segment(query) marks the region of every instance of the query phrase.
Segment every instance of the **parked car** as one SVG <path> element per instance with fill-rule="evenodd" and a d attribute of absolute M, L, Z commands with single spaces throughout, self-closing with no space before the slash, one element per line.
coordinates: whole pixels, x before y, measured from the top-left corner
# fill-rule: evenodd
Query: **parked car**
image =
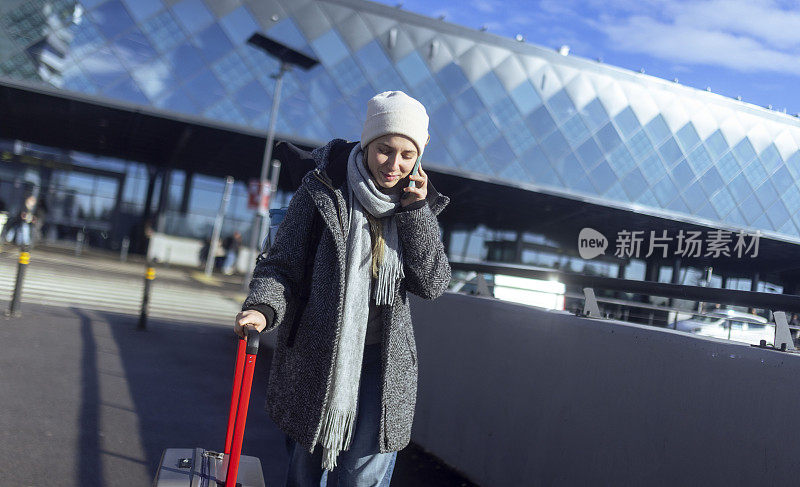
<path fill-rule="evenodd" d="M 690 319 L 677 322 L 675 329 L 700 335 L 731 340 L 753 344 L 757 344 L 763 339 L 769 344 L 774 344 L 775 326 L 765 318 L 757 315 L 729 309 L 694 315 Z"/>

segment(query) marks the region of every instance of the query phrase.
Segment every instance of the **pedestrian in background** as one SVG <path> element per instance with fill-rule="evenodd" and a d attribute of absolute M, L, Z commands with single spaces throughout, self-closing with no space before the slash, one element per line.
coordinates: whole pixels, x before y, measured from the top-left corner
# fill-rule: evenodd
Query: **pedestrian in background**
<path fill-rule="evenodd" d="M 239 231 L 235 231 L 232 235 L 226 238 L 223 244 L 225 252 L 225 261 L 223 267 L 223 272 L 225 275 L 229 275 L 233 274 L 234 269 L 242 243 L 242 236 Z"/>
<path fill-rule="evenodd" d="M 16 217 L 13 225 L 6 233 L 6 241 L 13 242 L 22 247 L 29 247 L 31 244 L 31 236 L 32 226 L 36 219 L 36 208 L 37 198 L 33 195 L 29 195 L 25 200 Z"/>
<path fill-rule="evenodd" d="M 417 389 L 417 357 L 407 292 L 432 300 L 444 292 L 450 281 L 450 267 L 440 238 L 437 216 L 450 200 L 436 191 L 422 168 L 416 176 L 410 174 L 428 141 L 428 116 L 423 105 L 403 92 L 384 92 L 369 100 L 360 142 L 350 143 L 337 139 L 309 154 L 286 144 L 281 150 L 286 165 L 313 161 L 317 168 L 306 175 L 291 202 L 268 253 L 258 259 L 243 310 L 236 318 L 235 331 L 241 335 L 243 324 L 253 324 L 260 330 L 277 330 L 277 345 L 273 355 L 267 394 L 267 410 L 276 424 L 286 433 L 290 456 L 287 486 L 319 486 L 325 470 L 333 470 L 340 486 L 388 486 L 397 452 L 409 443 Z"/>

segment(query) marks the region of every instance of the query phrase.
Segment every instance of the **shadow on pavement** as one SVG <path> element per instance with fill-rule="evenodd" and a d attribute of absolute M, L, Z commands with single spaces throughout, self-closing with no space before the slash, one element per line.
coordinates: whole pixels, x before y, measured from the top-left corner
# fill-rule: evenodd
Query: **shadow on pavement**
<path fill-rule="evenodd" d="M 103 485 L 103 464 L 100 457 L 100 447 L 98 434 L 100 430 L 98 406 L 100 402 L 99 372 L 97 362 L 97 348 L 92 327 L 91 319 L 84 311 L 74 308 L 70 309 L 80 318 L 80 337 L 83 345 L 81 355 L 81 368 L 79 429 L 80 435 L 78 442 L 79 460 L 77 485 L 86 486 Z"/>
<path fill-rule="evenodd" d="M 24 305 L 23 317 L 0 321 L 0 378 L 4 392 L 0 397 L 0 485 L 114 486 L 119 487 L 150 485 L 164 449 L 170 447 L 223 449 L 237 340 L 230 327 L 150 320 L 147 331 L 138 331 L 136 316 L 86 310 Z M 260 457 L 267 485 L 283 485 L 288 458 L 283 435 L 263 410 L 272 349 L 262 347 L 258 356 L 244 442 L 244 454 Z M 413 444 L 399 453 L 391 485 L 398 486 L 469 486 L 473 485 Z"/>
<path fill-rule="evenodd" d="M 171 447 L 187 448 L 200 447 L 217 451 L 223 451 L 237 341 L 232 328 L 174 323 L 149 320 L 147 332 L 135 330 L 137 320 L 133 317 L 94 311 L 97 316 L 112 324 L 110 328 L 115 339 L 135 410 L 139 420 L 139 435 L 149 472 L 154 475 L 164 449 Z M 242 453 L 260 458 L 268 486 L 283 483 L 287 458 L 282 434 L 274 425 L 263 410 L 265 399 L 266 381 L 271 355 L 271 349 L 262 346 L 258 354 Z"/>

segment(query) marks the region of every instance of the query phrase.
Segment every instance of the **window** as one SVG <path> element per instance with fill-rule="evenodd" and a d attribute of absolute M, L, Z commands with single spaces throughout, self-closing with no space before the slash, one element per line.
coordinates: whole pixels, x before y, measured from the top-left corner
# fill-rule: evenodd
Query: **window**
<path fill-rule="evenodd" d="M 230 39 L 236 44 L 244 44 L 253 33 L 260 30 L 259 26 L 252 17 L 248 10 L 245 6 L 240 6 L 228 14 L 224 17 L 220 19 L 220 24 L 227 34 Z"/>
<path fill-rule="evenodd" d="M 466 129 L 470 132 L 481 147 L 485 147 L 495 140 L 500 134 L 500 133 L 494 123 L 486 112 L 482 112 L 466 123 Z"/>
<path fill-rule="evenodd" d="M 658 145 L 668 137 L 672 134 L 671 133 L 662 115 L 659 114 L 648 123 L 645 127 L 645 129 L 653 142 L 654 142 L 654 145 Z"/>
<path fill-rule="evenodd" d="M 446 92 L 453 94 L 461 93 L 460 92 L 469 86 L 469 82 L 460 67 L 456 64 L 450 63 L 439 71 L 436 75 Z"/>
<path fill-rule="evenodd" d="M 608 153 L 612 151 L 622 142 L 620 137 L 613 125 L 614 124 L 608 123 L 597 132 L 596 137 L 604 151 Z"/>
<path fill-rule="evenodd" d="M 205 111 L 205 115 L 211 118 L 232 123 L 244 125 L 246 121 L 243 115 L 239 111 L 237 107 L 227 98 L 223 98 L 222 100 Z"/>
<path fill-rule="evenodd" d="M 522 115 L 527 115 L 541 105 L 542 101 L 535 89 L 529 81 L 524 81 L 510 92 L 510 96 Z"/>
<path fill-rule="evenodd" d="M 363 68 L 366 75 L 373 84 L 377 83 L 379 78 L 378 74 L 387 70 L 394 72 L 392 65 L 377 41 L 372 41 L 355 53 L 354 57 Z"/>
<path fill-rule="evenodd" d="M 195 102 L 203 109 L 225 95 L 225 91 L 223 87 L 213 74 L 205 68 L 202 72 L 184 84 L 185 89 Z"/>
<path fill-rule="evenodd" d="M 702 173 L 712 166 L 713 163 L 710 156 L 705 149 L 703 145 L 699 145 L 694 150 L 690 152 L 687 158 L 697 174 Z"/>
<path fill-rule="evenodd" d="M 643 159 L 639 166 L 646 179 L 652 183 L 659 180 L 665 175 L 667 171 L 657 153 L 651 153 L 650 155 Z"/>
<path fill-rule="evenodd" d="M 683 191 L 682 195 L 692 213 L 696 212 L 706 203 L 707 199 L 700 186 L 699 182 L 695 182 Z"/>
<path fill-rule="evenodd" d="M 729 147 L 725 139 L 720 130 L 716 130 L 712 135 L 707 138 L 705 143 L 707 147 L 711 152 L 715 159 L 719 159 L 724 153 L 728 151 Z"/>
<path fill-rule="evenodd" d="M 766 212 L 769 219 L 772 223 L 774 228 L 780 228 L 786 221 L 790 219 L 790 215 L 786 209 L 786 208 L 780 201 L 776 201 Z"/>
<path fill-rule="evenodd" d="M 629 139 L 627 146 L 637 160 L 643 160 L 653 151 L 653 147 L 650 141 L 644 131 L 639 131 Z"/>
<path fill-rule="evenodd" d="M 726 152 L 720 159 L 716 166 L 720 172 L 722 177 L 725 182 L 729 181 L 738 174 L 740 170 L 739 165 L 735 157 L 729 152 Z"/>
<path fill-rule="evenodd" d="M 330 30 L 310 43 L 319 57 L 320 61 L 327 66 L 334 66 L 349 56 L 349 51 L 335 30 Z"/>
<path fill-rule="evenodd" d="M 766 149 L 764 149 L 759 157 L 764 167 L 768 174 L 770 174 L 776 170 L 783 162 L 774 144 L 770 144 Z"/>
<path fill-rule="evenodd" d="M 491 106 L 490 111 L 494 117 L 499 126 L 519 120 L 521 121 L 521 118 L 516 108 L 509 98 L 503 96 Z"/>
<path fill-rule="evenodd" d="M 530 146 L 536 143 L 536 141 L 529 131 L 527 127 L 522 120 L 519 119 L 509 124 L 502 127 L 502 131 L 515 153 L 521 154 L 527 151 Z"/>
<path fill-rule="evenodd" d="M 565 156 L 570 150 L 570 148 L 567 141 L 561 133 L 557 130 L 542 141 L 542 148 L 548 156 L 550 160 L 554 162 Z"/>
<path fill-rule="evenodd" d="M 204 4 L 203 0 L 184 0 L 172 6 L 172 8 L 178 19 L 188 32 L 193 33 L 197 32 L 212 23 L 214 19 L 213 15 Z"/>
<path fill-rule="evenodd" d="M 502 137 L 498 137 L 485 151 L 486 156 L 489 163 L 492 167 L 495 173 L 498 174 L 506 167 L 516 159 L 516 157 L 514 153 Z"/>
<path fill-rule="evenodd" d="M 702 186 L 705 191 L 706 195 L 711 196 L 718 190 L 724 186 L 722 179 L 716 169 L 712 167 L 704 174 L 700 178 L 700 182 Z"/>
<path fill-rule="evenodd" d="M 584 123 L 579 115 L 575 115 L 564 123 L 561 128 L 562 131 L 569 142 L 575 146 L 582 142 L 585 138 L 589 136 L 589 132 Z"/>
<path fill-rule="evenodd" d="M 258 81 L 253 80 L 236 93 L 235 99 L 243 114 L 248 121 L 256 118 L 265 112 L 271 110 L 272 100 L 272 96 L 266 92 Z"/>
<path fill-rule="evenodd" d="M 753 187 L 757 187 L 767 178 L 767 174 L 763 167 L 761 163 L 758 159 L 753 159 L 752 162 L 743 169 L 743 173 Z"/>
<path fill-rule="evenodd" d="M 163 6 L 160 0 L 125 0 L 125 4 L 133 16 L 139 21 L 144 20 L 159 11 Z"/>
<path fill-rule="evenodd" d="M 307 86 L 310 102 L 319 110 L 324 110 L 333 100 L 337 100 L 342 97 L 341 93 L 326 72 L 321 71 Z"/>
<path fill-rule="evenodd" d="M 487 106 L 493 106 L 506 96 L 505 90 L 500 82 L 492 71 L 489 71 L 488 73 L 472 84 L 475 90 Z"/>
<path fill-rule="evenodd" d="M 293 19 L 287 17 L 280 21 L 267 31 L 267 36 L 300 51 L 308 52 L 308 46 L 305 38 L 292 20 Z"/>
<path fill-rule="evenodd" d="M 719 215 L 724 216 L 731 212 L 735 208 L 736 204 L 729 191 L 724 187 L 711 198 L 711 202 Z"/>
<path fill-rule="evenodd" d="M 586 178 L 586 173 L 575 156 L 572 153 L 563 158 L 556 168 L 562 179 L 568 187 L 574 189 L 576 186 L 578 181 Z"/>
<path fill-rule="evenodd" d="M 69 46 L 69 57 L 76 60 L 81 58 L 86 54 L 100 47 L 104 44 L 104 40 L 92 21 L 88 18 L 84 17 L 80 24 L 72 24 L 69 29 L 73 35 L 73 39 Z"/>
<path fill-rule="evenodd" d="M 431 78 L 429 70 L 416 51 L 412 51 L 409 55 L 397 62 L 396 66 L 399 73 L 401 74 L 408 85 L 413 88 L 424 81 Z"/>
<path fill-rule="evenodd" d="M 563 89 L 551 97 L 547 102 L 555 119 L 557 119 L 560 123 L 573 117 L 577 112 L 565 90 Z"/>
<path fill-rule="evenodd" d="M 160 52 L 168 52 L 186 40 L 184 34 L 169 12 L 164 12 L 148 20 L 141 24 L 142 29 L 148 37 L 155 48 Z"/>
<path fill-rule="evenodd" d="M 621 133 L 627 138 L 634 134 L 640 127 L 638 120 L 632 109 L 629 106 L 615 117 L 615 121 L 620 130 Z"/>
<path fill-rule="evenodd" d="M 763 208 L 769 208 L 778 198 L 775 189 L 769 181 L 765 181 L 764 183 L 755 190 L 755 194 L 761 204 Z"/>
<path fill-rule="evenodd" d="M 253 79 L 253 75 L 249 70 L 242 58 L 238 55 L 236 51 L 232 51 L 212 65 L 211 69 L 215 73 L 217 78 L 222 81 L 224 85 L 230 92 L 234 92 L 246 84 Z M 284 75 L 284 83 L 286 83 L 289 73 Z"/>
<path fill-rule="evenodd" d="M 674 139 L 675 138 L 669 137 L 658 149 L 658 151 L 661 156 L 663 160 L 669 168 L 671 166 L 683 156 L 680 148 Z"/>
<path fill-rule="evenodd" d="M 693 149 L 700 141 L 700 139 L 692 123 L 690 122 L 685 125 L 677 132 L 676 137 L 680 143 L 684 151 L 687 152 Z"/>
<path fill-rule="evenodd" d="M 734 147 L 733 151 L 735 155 L 739 161 L 741 166 L 744 167 L 752 160 L 756 157 L 756 153 L 748 139 L 744 138 Z"/>
<path fill-rule="evenodd" d="M 590 178 L 595 187 L 600 194 L 605 193 L 616 181 L 616 176 L 607 162 L 603 161 L 590 173 Z"/>
<path fill-rule="evenodd" d="M 189 78 L 203 68 L 204 63 L 197 48 L 188 43 L 183 43 L 165 56 L 168 64 L 180 80 L 184 80 Z"/>
<path fill-rule="evenodd" d="M 752 224 L 762 216 L 764 212 L 760 204 L 754 194 L 746 198 L 739 204 L 738 208 L 748 223 L 748 224 Z"/>
<path fill-rule="evenodd" d="M 678 192 L 676 187 L 669 176 L 666 176 L 653 186 L 653 192 L 659 202 L 662 206 L 666 206 L 674 199 Z"/>
<path fill-rule="evenodd" d="M 741 201 L 748 196 L 754 192 L 751 186 L 748 182 L 744 174 L 740 174 L 728 183 L 728 187 L 734 196 L 735 195 L 738 201 Z"/>
<path fill-rule="evenodd" d="M 475 92 L 472 88 L 469 88 L 456 97 L 453 101 L 453 105 L 456 110 L 463 119 L 467 120 L 471 118 L 476 114 L 485 112 L 486 108 L 482 103 Z"/>
<path fill-rule="evenodd" d="M 545 106 L 541 106 L 536 110 L 527 118 L 527 122 L 532 132 L 539 140 L 543 140 L 546 136 L 556 128 L 556 125 Z"/>
<path fill-rule="evenodd" d="M 233 49 L 233 45 L 219 25 L 215 23 L 205 29 L 196 35 L 195 39 L 203 57 L 209 62 L 215 61 Z"/>
<path fill-rule="evenodd" d="M 414 90 L 414 93 L 422 104 L 424 105 L 429 112 L 435 109 L 441 105 L 446 104 L 447 100 L 436 82 L 433 78 L 428 78 L 420 83 Z"/>
<path fill-rule="evenodd" d="M 445 137 L 445 144 L 458 163 L 465 161 L 473 157 L 479 150 L 477 145 L 474 140 L 464 128 L 459 126 L 453 129 L 449 136 Z"/>
<path fill-rule="evenodd" d="M 636 166 L 636 162 L 625 147 L 624 145 L 620 145 L 615 150 L 608 154 L 607 159 L 613 170 L 620 175 L 625 175 Z"/>
<path fill-rule="evenodd" d="M 107 47 L 96 51 L 82 60 L 80 64 L 80 68 L 87 76 L 91 82 L 101 87 L 106 87 L 112 84 L 116 80 L 120 79 L 123 75 L 127 75 L 127 72 L 116 56 Z"/>
<path fill-rule="evenodd" d="M 695 177 L 695 174 L 687 162 L 683 159 L 676 167 L 672 169 L 672 175 L 677 184 L 681 185 L 681 187 L 685 187 L 693 181 Z"/>
<path fill-rule="evenodd" d="M 770 179 L 775 187 L 778 194 L 781 194 L 792 185 L 793 181 L 791 175 L 786 167 L 781 167 Z"/>
<path fill-rule="evenodd" d="M 92 11 L 90 15 L 99 29 L 108 39 L 112 39 L 125 32 L 134 25 L 133 21 L 122 3 L 117 0 L 111 0 L 101 5 Z"/>
<path fill-rule="evenodd" d="M 455 112 L 450 106 L 449 104 L 445 104 L 436 110 L 430 113 L 430 121 L 432 126 L 433 126 L 445 137 L 452 133 L 455 129 L 461 126 L 462 122 Z"/>
<path fill-rule="evenodd" d="M 583 162 L 585 167 L 588 169 L 592 168 L 598 161 L 602 159 L 603 154 L 593 138 L 588 138 L 577 150 L 577 154 Z"/>
<path fill-rule="evenodd" d="M 132 71 L 132 75 L 138 85 L 151 101 L 162 97 L 179 84 L 169 69 L 169 65 L 164 60 L 157 60 Z"/>
<path fill-rule="evenodd" d="M 647 188 L 647 183 L 639 169 L 634 169 L 622 180 L 622 187 L 631 200 L 636 200 Z"/>
<path fill-rule="evenodd" d="M 608 122 L 609 118 L 599 99 L 595 99 L 585 106 L 580 112 L 583 116 L 587 123 L 587 125 L 591 130 L 595 130 Z"/>
<path fill-rule="evenodd" d="M 346 95 L 350 95 L 368 83 L 360 69 L 352 58 L 348 57 L 330 69 L 331 76 L 342 92 Z"/>

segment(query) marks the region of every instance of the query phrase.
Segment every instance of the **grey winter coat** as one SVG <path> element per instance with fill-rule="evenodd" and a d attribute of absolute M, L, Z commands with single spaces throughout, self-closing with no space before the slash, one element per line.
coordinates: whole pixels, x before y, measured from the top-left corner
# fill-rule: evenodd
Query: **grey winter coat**
<path fill-rule="evenodd" d="M 277 346 L 273 356 L 268 384 L 266 409 L 277 425 L 292 438 L 312 453 L 320 433 L 324 408 L 330 393 L 336 338 L 341 330 L 345 283 L 347 198 L 344 192 L 347 158 L 355 144 L 336 139 L 309 154 L 294 148 L 282 152 L 298 161 L 284 161 L 287 165 L 307 163 L 311 157 L 317 168 L 305 175 L 276 234 L 276 239 L 266 256 L 257 263 L 243 309 L 258 309 L 268 317 L 268 330 L 277 329 Z M 383 331 L 382 344 L 382 413 L 378 443 L 382 453 L 400 450 L 409 444 L 417 391 L 417 357 L 407 291 L 431 300 L 445 292 L 450 280 L 451 270 L 441 241 L 436 217 L 449 201 L 429 184 L 427 199 L 407 206 L 395 214 L 402 252 L 404 276 L 398 286 L 393 306 L 382 306 Z M 320 234 L 317 239 L 313 239 L 315 213 Z M 317 249 L 309 248 L 318 240 Z"/>

